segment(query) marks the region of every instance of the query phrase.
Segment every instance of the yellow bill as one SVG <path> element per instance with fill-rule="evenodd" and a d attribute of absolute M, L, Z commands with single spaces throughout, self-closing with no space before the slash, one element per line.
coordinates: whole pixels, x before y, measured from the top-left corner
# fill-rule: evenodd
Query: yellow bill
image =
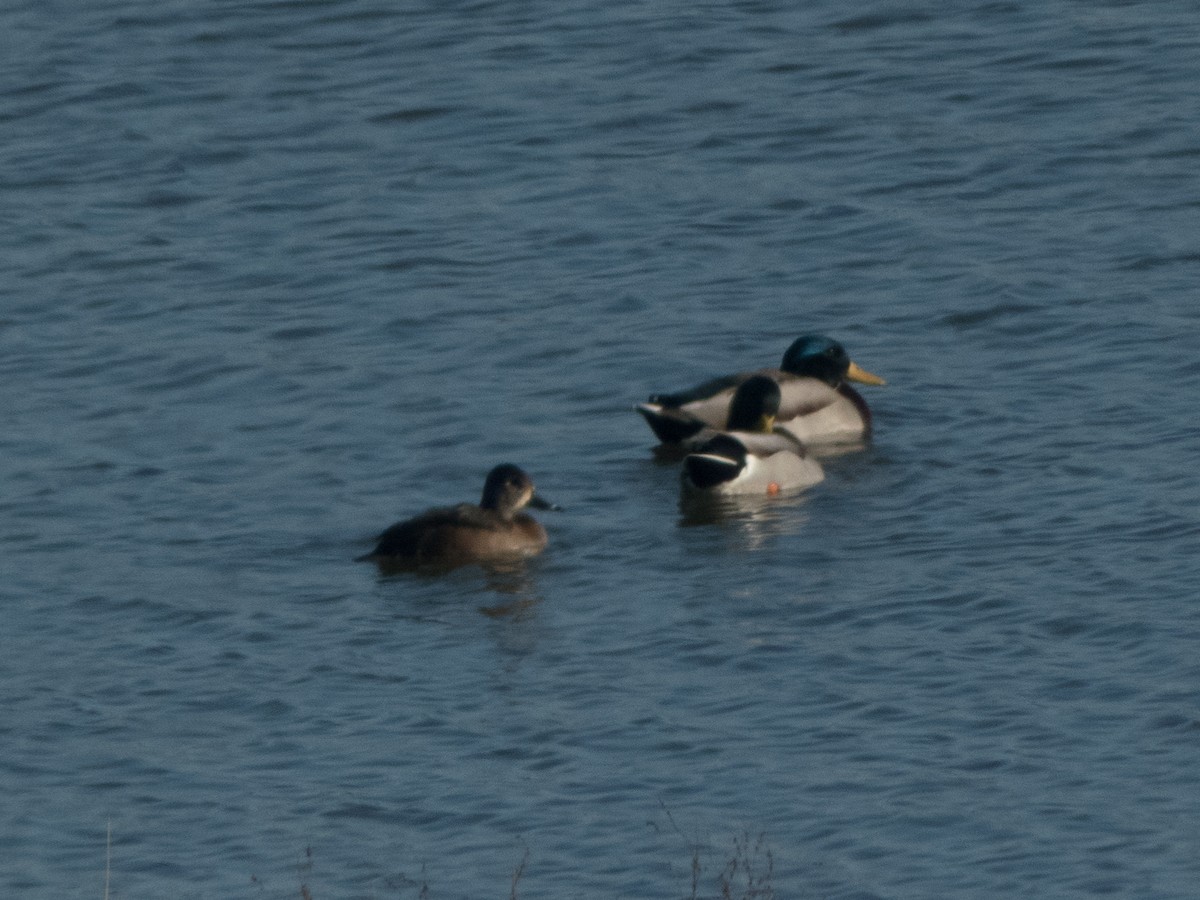
<path fill-rule="evenodd" d="M 880 386 L 886 385 L 885 379 L 871 373 L 851 361 L 846 376 L 847 380 L 864 384 Z"/>

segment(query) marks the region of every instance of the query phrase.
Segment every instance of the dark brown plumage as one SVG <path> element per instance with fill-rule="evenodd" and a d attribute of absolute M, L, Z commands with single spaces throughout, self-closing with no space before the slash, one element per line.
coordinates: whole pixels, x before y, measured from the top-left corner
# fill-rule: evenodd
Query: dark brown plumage
<path fill-rule="evenodd" d="M 528 506 L 544 509 L 558 509 L 536 495 L 532 479 L 522 470 L 513 464 L 503 464 L 491 469 L 479 505 L 464 503 L 453 507 L 435 508 L 389 527 L 380 537 L 376 549 L 358 559 L 373 561 L 386 568 L 452 568 L 460 565 L 531 556 L 541 552 L 548 542 L 546 531 L 540 523 L 521 510 Z"/>

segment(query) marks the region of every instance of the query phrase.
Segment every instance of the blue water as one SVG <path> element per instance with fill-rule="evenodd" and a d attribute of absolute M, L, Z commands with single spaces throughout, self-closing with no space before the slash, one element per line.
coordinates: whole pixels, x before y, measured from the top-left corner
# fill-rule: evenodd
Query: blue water
<path fill-rule="evenodd" d="M 680 898 L 752 895 L 796 898 L 1195 897 L 1200 875 L 1200 482 L 1197 478 L 1200 323 L 1200 29 L 1190 4 L 1081 2 L 929 4 L 298 2 L 10 4 L 0 9 L 0 412 L 0 710 L 0 893 L 10 897 L 103 897 L 108 827 L 112 898 L 185 897 Z M 827 480 L 809 492 L 697 518 L 680 506 L 675 467 L 657 458 L 633 402 L 733 369 L 772 364 L 801 332 L 831 333 L 890 385 L 868 391 L 878 430 L 868 449 L 826 460 Z M 565 512 L 540 513 L 552 545 L 521 573 L 387 578 L 352 560 L 386 524 L 432 505 L 476 499 L 489 467 L 516 461 Z"/>

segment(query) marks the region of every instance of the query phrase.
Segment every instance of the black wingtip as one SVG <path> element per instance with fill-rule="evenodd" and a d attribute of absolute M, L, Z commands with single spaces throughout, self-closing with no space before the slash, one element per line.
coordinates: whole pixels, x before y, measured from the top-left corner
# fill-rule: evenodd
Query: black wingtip
<path fill-rule="evenodd" d="M 696 488 L 703 490 L 712 488 L 735 479 L 742 468 L 735 460 L 708 454 L 691 454 L 685 458 L 683 465 L 686 479 Z"/>
<path fill-rule="evenodd" d="M 667 444 L 677 444 L 693 436 L 703 429 L 704 423 L 683 413 L 667 410 L 660 411 L 649 408 L 645 405 L 637 405 L 636 409 L 643 417 L 660 442 Z"/>

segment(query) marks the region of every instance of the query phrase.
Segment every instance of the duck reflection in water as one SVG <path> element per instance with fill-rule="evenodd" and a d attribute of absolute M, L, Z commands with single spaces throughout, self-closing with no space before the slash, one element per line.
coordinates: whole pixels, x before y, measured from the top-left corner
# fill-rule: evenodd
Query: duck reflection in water
<path fill-rule="evenodd" d="M 678 526 L 682 528 L 721 526 L 731 544 L 739 550 L 756 550 L 763 546 L 769 539 L 801 531 L 807 526 L 808 516 L 803 510 L 809 499 L 804 493 L 769 496 L 740 496 L 700 494 L 688 492 L 680 496 Z"/>

